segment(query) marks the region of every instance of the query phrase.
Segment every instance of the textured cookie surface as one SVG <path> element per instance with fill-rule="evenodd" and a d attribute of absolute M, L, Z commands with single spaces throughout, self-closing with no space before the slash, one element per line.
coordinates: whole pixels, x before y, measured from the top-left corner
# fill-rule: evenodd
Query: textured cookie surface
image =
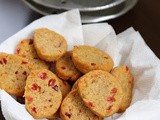
<path fill-rule="evenodd" d="M 57 60 L 64 55 L 64 54 L 67 50 L 67 43 L 63 36 L 62 36 L 57 33 L 46 28 L 40 28 L 42 29 L 37 29 L 34 34 L 34 45 L 38 55 L 40 58 L 46 61 L 53 62 Z"/>
<path fill-rule="evenodd" d="M 87 106 L 96 114 L 102 117 L 106 117 L 111 115 L 117 112 L 120 106 L 121 102 L 123 96 L 122 89 L 119 82 L 116 80 L 114 76 L 113 76 L 109 73 L 105 71 L 99 70 L 95 70 L 86 74 L 79 80 L 78 85 L 78 91 L 81 97 Z"/>
<path fill-rule="evenodd" d="M 19 56 L 15 55 L 8 54 L 2 53 L 0 53 L 0 88 L 3 89 L 10 94 L 17 96 L 23 96 L 24 92 L 25 82 L 26 84 L 26 79 L 30 72 L 32 66 L 31 66 L 29 62 L 25 61 L 27 60 Z"/>
<path fill-rule="evenodd" d="M 62 98 L 62 94 L 60 90 L 59 83 L 57 76 L 48 70 L 44 69 L 40 69 L 42 70 L 35 70 L 31 72 L 27 79 L 25 89 L 25 104 L 26 108 L 31 115 L 35 118 L 51 118 L 55 114 L 59 107 L 61 103 Z"/>
<path fill-rule="evenodd" d="M 83 120 L 102 120 L 102 119 L 90 111 L 88 107 L 87 108 L 78 94 L 79 93 L 75 90 L 73 91 L 71 91 L 67 96 L 62 103 L 60 110 L 60 115 L 63 120 L 80 120 L 78 119 Z"/>
<path fill-rule="evenodd" d="M 77 70 L 72 61 L 72 52 L 70 51 L 71 52 L 66 52 L 66 54 L 57 61 L 55 65 L 56 74 L 61 78 L 64 80 L 68 80 L 75 81 L 81 76 L 81 73 Z"/>
<path fill-rule="evenodd" d="M 97 48 L 89 46 L 74 46 L 73 52 L 72 59 L 77 69 L 83 73 L 86 73 L 92 70 L 104 70 L 109 72 L 113 67 L 114 64 L 112 58 L 106 53 Z"/>
<path fill-rule="evenodd" d="M 18 54 L 18 55 L 27 59 L 33 64 L 33 69 L 43 69 L 41 68 L 48 69 L 49 67 L 49 63 L 47 63 L 44 61 L 40 59 L 39 58 L 37 54 L 33 44 L 33 40 L 29 39 L 25 39 L 23 40 L 17 45 L 16 54 Z"/>
<path fill-rule="evenodd" d="M 134 80 L 132 75 L 128 67 L 126 66 L 121 66 L 114 68 L 111 72 L 111 74 L 115 76 L 120 83 L 122 87 L 122 90 L 124 94 L 124 96 L 122 100 L 121 106 L 120 107 L 119 112 L 122 112 L 126 110 L 129 106 L 131 102 L 132 98 L 133 83 L 133 79 Z"/>

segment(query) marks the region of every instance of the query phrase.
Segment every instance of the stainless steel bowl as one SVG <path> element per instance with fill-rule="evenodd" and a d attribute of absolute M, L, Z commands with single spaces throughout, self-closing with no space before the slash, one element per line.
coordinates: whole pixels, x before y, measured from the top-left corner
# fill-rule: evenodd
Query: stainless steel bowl
<path fill-rule="evenodd" d="M 116 18 L 123 15 L 124 14 L 133 8 L 136 4 L 138 0 L 126 0 L 125 2 L 119 5 L 112 7 L 108 9 L 96 11 L 80 12 L 81 16 L 82 23 L 91 23 L 100 22 Z M 36 3 L 32 0 L 21 0 L 32 9 L 37 12 L 43 15 L 47 15 L 61 13 L 65 11 L 65 10 L 56 9 L 50 8 L 40 5 Z"/>
<path fill-rule="evenodd" d="M 118 5 L 126 1 L 127 0 L 65 0 L 65 2 L 63 2 L 60 0 L 32 0 L 38 4 L 39 4 L 43 6 L 55 9 L 65 10 L 69 10 L 78 8 L 79 10 L 84 12 L 87 11 L 93 11 L 104 10 Z"/>

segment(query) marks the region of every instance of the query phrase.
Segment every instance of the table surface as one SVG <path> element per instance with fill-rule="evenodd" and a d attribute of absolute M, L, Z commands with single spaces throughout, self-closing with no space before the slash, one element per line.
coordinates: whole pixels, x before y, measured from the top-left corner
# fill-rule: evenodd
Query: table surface
<path fill-rule="evenodd" d="M 132 26 L 133 26 L 135 30 L 139 31 L 142 36 L 147 44 L 157 56 L 158 57 L 160 58 L 159 46 L 160 34 L 160 9 L 159 4 L 160 6 L 160 0 L 153 0 L 155 1 L 149 0 L 139 0 L 136 6 L 130 11 L 126 14 L 118 18 L 111 20 L 107 21 L 108 23 L 112 25 L 115 30 L 117 34 Z M 26 6 L 19 0 L 0 0 L 0 42 L 1 42 L 18 31 L 24 27 L 32 21 L 41 17 L 42 16 L 38 14 L 31 10 Z M 0 120 L 4 120 L 3 116 L 2 118 L 2 113 L 0 113 Z"/>

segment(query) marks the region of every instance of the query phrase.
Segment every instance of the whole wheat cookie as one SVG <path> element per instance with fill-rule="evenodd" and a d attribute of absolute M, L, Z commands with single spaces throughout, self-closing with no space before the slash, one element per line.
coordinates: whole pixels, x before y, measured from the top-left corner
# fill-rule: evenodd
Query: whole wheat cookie
<path fill-rule="evenodd" d="M 80 120 L 78 119 L 85 120 L 101 120 L 103 119 L 99 117 L 90 111 L 88 107 L 86 107 L 79 95 L 77 91 L 75 90 L 73 91 L 71 91 L 63 101 L 61 105 L 60 111 L 60 115 L 63 120 Z"/>
<path fill-rule="evenodd" d="M 86 74 L 82 77 L 78 83 L 78 91 L 85 104 L 96 114 L 99 116 L 103 117 L 107 117 L 112 115 L 118 111 L 123 97 L 122 89 L 120 84 L 116 78 L 109 73 L 105 71 L 99 70 L 95 70 Z"/>
<path fill-rule="evenodd" d="M 17 96 L 23 96 L 24 92 L 25 82 L 26 84 L 26 79 L 30 72 L 32 68 L 32 65 L 25 59 L 19 56 L 15 55 L 8 54 L 4 53 L 0 53 L 0 89 L 2 89 L 6 91 L 8 93 Z"/>
<path fill-rule="evenodd" d="M 33 69 L 49 69 L 49 63 L 47 63 L 39 58 L 37 54 L 33 44 L 33 40 L 29 39 L 25 39 L 21 41 L 17 46 L 16 50 L 16 54 L 20 56 L 25 58 L 33 64 Z"/>
<path fill-rule="evenodd" d="M 26 81 L 25 92 L 25 105 L 28 112 L 35 118 L 51 118 L 51 116 L 54 116 L 58 109 L 61 103 L 62 99 L 62 95 L 59 84 L 59 79 L 55 74 L 50 71 L 46 69 L 43 69 L 39 70 L 32 70 Z"/>
<path fill-rule="evenodd" d="M 112 75 L 115 76 L 120 83 L 121 84 L 124 95 L 123 100 L 122 98 L 122 102 L 120 108 L 118 112 L 123 112 L 128 108 L 130 104 L 132 99 L 132 95 L 133 85 L 134 79 L 128 67 L 126 66 L 117 66 L 119 67 L 115 67 L 111 72 Z"/>
<path fill-rule="evenodd" d="M 38 55 L 40 58 L 46 61 L 51 62 L 57 61 L 58 59 L 64 55 L 67 50 L 67 43 L 64 37 L 57 33 L 46 28 L 39 28 L 41 29 L 37 29 L 34 34 L 34 45 Z"/>
<path fill-rule="evenodd" d="M 64 56 L 57 60 L 57 62 L 55 64 L 55 69 L 56 73 L 60 78 L 64 80 L 68 80 L 75 81 L 82 75 L 80 71 L 78 71 L 74 65 L 74 63 L 72 61 L 72 52 L 70 51 L 71 52 L 66 52 Z"/>
<path fill-rule="evenodd" d="M 95 47 L 87 46 L 81 45 L 83 46 L 74 46 L 73 50 L 72 59 L 76 67 L 80 72 L 85 73 L 86 73 L 93 70 L 101 70 L 108 71 L 108 72 L 112 69 L 114 64 L 112 58 L 106 53 L 99 49 Z"/>

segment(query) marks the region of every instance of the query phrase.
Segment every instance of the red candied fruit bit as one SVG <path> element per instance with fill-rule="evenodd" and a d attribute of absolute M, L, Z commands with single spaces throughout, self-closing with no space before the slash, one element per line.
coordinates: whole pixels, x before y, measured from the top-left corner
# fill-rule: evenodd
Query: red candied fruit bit
<path fill-rule="evenodd" d="M 111 110 L 112 106 L 111 104 L 107 109 L 107 110 Z"/>
<path fill-rule="evenodd" d="M 16 51 L 17 53 L 18 54 L 19 54 L 21 49 L 19 48 L 18 47 Z"/>
<path fill-rule="evenodd" d="M 33 100 L 33 98 L 31 97 L 27 97 L 28 102 L 32 102 Z"/>
<path fill-rule="evenodd" d="M 29 43 L 29 45 L 32 45 L 33 44 L 33 40 L 30 40 Z"/>
<path fill-rule="evenodd" d="M 54 88 L 53 89 L 56 91 L 58 91 L 58 86 L 56 85 L 52 87 Z"/>
<path fill-rule="evenodd" d="M 80 108 L 79 112 L 81 113 L 82 111 Z"/>
<path fill-rule="evenodd" d="M 16 71 L 15 74 L 18 74 L 18 71 Z"/>
<path fill-rule="evenodd" d="M 115 98 L 113 97 L 108 97 L 107 100 L 109 102 L 114 102 L 115 100 Z"/>
<path fill-rule="evenodd" d="M 111 93 L 117 93 L 117 88 L 113 88 L 111 91 Z"/>
<path fill-rule="evenodd" d="M 90 107 L 94 107 L 93 103 L 92 102 L 88 102 L 88 106 Z"/>
<path fill-rule="evenodd" d="M 44 73 L 39 73 L 38 76 L 42 79 L 46 79 L 47 78 L 47 74 L 43 72 Z"/>
<path fill-rule="evenodd" d="M 27 72 L 25 71 L 24 70 L 23 75 L 27 75 Z"/>
<path fill-rule="evenodd" d="M 3 60 L 4 64 L 7 64 L 7 61 L 4 57 Z"/>
<path fill-rule="evenodd" d="M 23 60 L 21 64 L 27 64 L 29 62 L 24 61 Z"/>
<path fill-rule="evenodd" d="M 31 86 L 32 90 L 37 90 L 38 85 L 35 83 L 31 85 L 33 86 L 32 87 Z"/>
<path fill-rule="evenodd" d="M 55 82 L 55 80 L 54 79 L 50 79 L 48 82 L 48 86 L 53 86 Z"/>
<path fill-rule="evenodd" d="M 1 60 L 0 63 L 1 64 L 3 64 Z"/>
<path fill-rule="evenodd" d="M 130 70 L 129 69 L 126 65 L 126 71 Z"/>
<path fill-rule="evenodd" d="M 37 111 L 35 107 L 33 107 L 32 110 L 33 112 L 37 113 Z"/>
<path fill-rule="evenodd" d="M 71 115 L 73 115 L 66 112 L 65 115 L 69 118 L 71 118 Z"/>
<path fill-rule="evenodd" d="M 60 68 L 64 70 L 67 68 L 63 66 Z"/>

